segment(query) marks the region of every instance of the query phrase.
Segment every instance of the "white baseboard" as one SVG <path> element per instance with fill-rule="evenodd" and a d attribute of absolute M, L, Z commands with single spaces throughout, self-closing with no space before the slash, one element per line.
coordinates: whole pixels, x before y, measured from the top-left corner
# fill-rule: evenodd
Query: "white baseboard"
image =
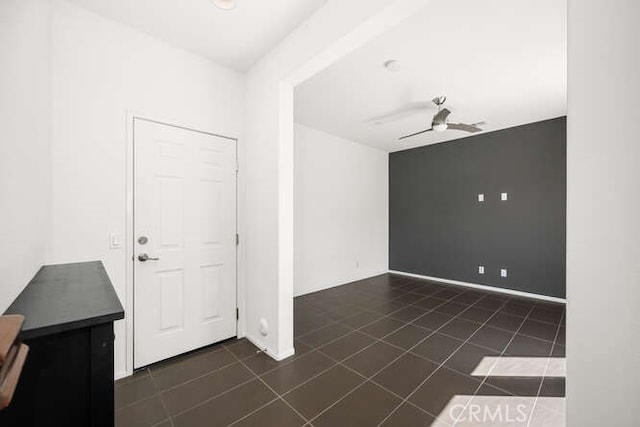
<path fill-rule="evenodd" d="M 245 338 L 273 359 L 277 361 L 281 361 L 285 359 L 294 355 L 296 350 L 292 347 L 291 349 L 285 351 L 278 354 L 274 353 L 259 340 L 252 337 L 246 334 Z"/>
<path fill-rule="evenodd" d="M 547 301 L 565 304 L 567 303 L 566 299 L 531 293 L 509 289 L 496 287 L 485 285 L 459 281 L 416 274 L 393 270 L 389 270 L 388 273 L 421 279 L 429 280 L 443 283 L 444 284 L 449 284 L 494 292 L 500 293 Z"/>
<path fill-rule="evenodd" d="M 119 371 L 121 372 L 116 372 L 114 375 L 114 380 L 118 381 L 117 380 L 131 376 L 131 373 L 130 373 L 126 371 Z"/>
<path fill-rule="evenodd" d="M 350 277 L 346 277 L 335 280 L 331 283 L 327 284 L 318 285 L 298 293 L 294 288 L 294 298 L 297 297 L 302 296 L 332 288 L 373 277 L 387 273 L 388 269 L 385 267 L 385 269 L 368 272 L 362 272 L 355 276 Z"/>
<path fill-rule="evenodd" d="M 296 349 L 292 348 L 288 350 L 283 352 L 276 356 L 275 356 L 271 354 L 267 353 L 268 354 L 277 361 L 281 361 L 290 357 L 294 355 L 295 354 L 295 350 Z"/>

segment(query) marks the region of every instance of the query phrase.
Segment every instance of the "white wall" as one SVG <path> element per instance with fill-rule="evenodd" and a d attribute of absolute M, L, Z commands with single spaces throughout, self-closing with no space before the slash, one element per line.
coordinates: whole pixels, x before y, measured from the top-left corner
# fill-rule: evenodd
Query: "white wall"
<path fill-rule="evenodd" d="M 245 171 L 241 184 L 240 211 L 244 228 L 241 246 L 243 253 L 240 276 L 246 297 L 245 332 L 248 337 L 276 358 L 283 358 L 293 353 L 294 203 L 293 85 L 301 81 L 405 19 L 429 4 L 430 0 L 352 0 L 348 1 L 330 1 L 297 29 L 253 67 L 247 75 L 246 88 L 245 138 L 241 147 L 241 171 Z M 259 322 L 263 318 L 270 324 L 270 333 L 266 336 L 261 336 Z"/>
<path fill-rule="evenodd" d="M 640 52 L 638 48 L 640 4 L 637 0 L 569 0 L 568 51 L 568 182 L 567 291 L 568 307 L 567 330 L 567 424 L 572 427 L 607 426 L 616 427 L 638 425 L 638 403 L 640 399 L 640 313 L 638 309 L 640 297 L 640 141 L 638 126 L 640 91 Z"/>
<path fill-rule="evenodd" d="M 50 74 L 49 17 L 50 9 L 48 0 L 1 0 L 0 6 L 0 314 L 8 307 L 44 262 L 49 221 L 50 168 L 49 130 L 50 120 Z"/>
<path fill-rule="evenodd" d="M 208 60 L 174 47 L 62 1 L 54 0 L 52 18 L 53 72 L 52 157 L 52 231 L 47 258 L 47 263 L 56 263 L 98 259 L 103 261 L 122 302 L 126 303 L 125 280 L 126 264 L 125 249 L 109 249 L 109 233 L 125 234 L 126 216 L 126 183 L 127 111 L 238 138 L 242 130 L 243 77 Z M 116 325 L 116 375 L 125 373 L 125 323 L 119 321 Z"/>
<path fill-rule="evenodd" d="M 388 270 L 388 153 L 311 128 L 296 123 L 295 132 L 295 241 L 294 296 L 301 295 L 383 273 Z"/>

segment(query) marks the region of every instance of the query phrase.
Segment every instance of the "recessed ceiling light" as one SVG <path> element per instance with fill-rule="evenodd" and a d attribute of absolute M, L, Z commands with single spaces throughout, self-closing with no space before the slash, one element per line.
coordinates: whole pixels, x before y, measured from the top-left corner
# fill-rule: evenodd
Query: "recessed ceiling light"
<path fill-rule="evenodd" d="M 394 72 L 399 71 L 400 67 L 400 63 L 396 60 L 391 59 L 384 62 L 383 65 L 388 71 Z"/>
<path fill-rule="evenodd" d="M 219 8 L 221 9 L 228 10 L 234 9 L 236 6 L 236 0 L 212 0 L 213 4 Z"/>

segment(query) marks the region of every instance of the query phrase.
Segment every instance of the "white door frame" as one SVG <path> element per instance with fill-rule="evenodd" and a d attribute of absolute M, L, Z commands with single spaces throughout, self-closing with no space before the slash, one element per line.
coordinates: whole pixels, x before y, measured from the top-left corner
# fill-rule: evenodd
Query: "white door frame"
<path fill-rule="evenodd" d="M 144 114 L 129 110 L 126 114 L 126 219 L 125 242 L 125 261 L 126 265 L 125 272 L 126 281 L 125 286 L 125 341 L 124 339 L 126 360 L 125 367 L 125 372 L 116 373 L 116 378 L 132 375 L 134 368 L 134 290 L 135 283 L 134 270 L 134 203 L 135 135 L 134 123 L 136 119 L 174 127 L 219 137 L 232 141 L 236 144 L 236 161 L 239 165 L 239 138 L 220 134 L 213 131 L 203 130 L 201 126 L 194 126 L 181 121 L 172 120 L 154 115 Z M 244 322 L 245 300 L 242 271 L 240 267 L 242 256 L 242 245 L 236 245 L 236 304 L 240 314 L 236 324 L 236 334 L 238 338 L 245 336 Z M 236 178 L 236 233 L 241 235 L 243 227 L 241 223 L 239 190 L 241 177 L 239 166 Z"/>

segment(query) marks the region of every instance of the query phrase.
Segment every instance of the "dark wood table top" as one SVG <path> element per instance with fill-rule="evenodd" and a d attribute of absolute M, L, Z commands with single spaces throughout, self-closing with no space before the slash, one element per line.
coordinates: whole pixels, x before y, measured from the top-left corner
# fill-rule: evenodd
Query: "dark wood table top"
<path fill-rule="evenodd" d="M 21 314 L 25 316 L 25 321 L 19 338 L 25 340 L 110 322 L 124 318 L 124 311 L 101 261 L 43 266 L 4 314 Z"/>

